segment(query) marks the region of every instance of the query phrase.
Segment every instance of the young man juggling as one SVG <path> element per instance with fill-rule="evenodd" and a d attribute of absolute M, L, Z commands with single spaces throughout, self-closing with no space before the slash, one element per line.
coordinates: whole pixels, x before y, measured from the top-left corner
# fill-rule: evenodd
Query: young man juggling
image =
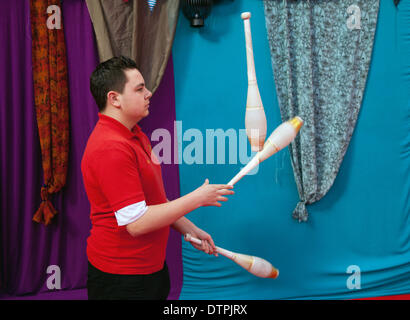
<path fill-rule="evenodd" d="M 87 241 L 88 273 L 87 286 L 89 299 L 166 299 L 170 289 L 169 276 L 165 256 L 170 226 L 182 234 L 187 233 L 202 240 L 202 245 L 191 244 L 196 248 L 210 254 L 216 254 L 216 249 L 211 236 L 196 226 L 184 216 L 188 213 L 202 206 L 221 206 L 220 202 L 229 200 L 224 196 L 233 194 L 232 186 L 221 184 L 209 184 L 208 179 L 199 187 L 190 193 L 173 201 L 167 201 L 161 173 L 161 168 L 157 161 L 152 161 L 153 157 L 150 141 L 138 125 L 139 121 L 149 115 L 151 93 L 145 86 L 145 82 L 134 61 L 123 56 L 110 59 L 98 65 L 92 74 L 90 81 L 90 88 L 99 109 L 99 119 L 88 140 L 81 163 L 84 184 L 91 208 L 90 216 L 92 227 Z"/>

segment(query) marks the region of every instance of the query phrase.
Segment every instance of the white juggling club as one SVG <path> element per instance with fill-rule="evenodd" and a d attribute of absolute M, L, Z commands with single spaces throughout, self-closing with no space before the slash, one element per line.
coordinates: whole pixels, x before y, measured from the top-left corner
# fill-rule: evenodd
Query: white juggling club
<path fill-rule="evenodd" d="M 246 47 L 247 67 L 248 83 L 247 100 L 246 104 L 245 123 L 246 132 L 251 146 L 251 150 L 256 152 L 262 150 L 266 136 L 267 130 L 267 125 L 265 113 L 258 86 L 256 76 L 251 32 L 250 21 L 251 16 L 250 12 L 245 12 L 240 15 L 244 22 L 244 28 Z"/>
<path fill-rule="evenodd" d="M 254 275 L 263 278 L 277 278 L 279 274 L 279 270 L 272 266 L 272 264 L 265 260 L 259 257 L 243 254 L 237 253 L 218 247 L 216 247 L 217 252 L 226 257 L 230 259 Z M 198 239 L 193 237 L 189 233 L 184 236 L 185 240 L 201 245 L 202 241 Z"/>
<path fill-rule="evenodd" d="M 303 124 L 303 120 L 297 116 L 283 123 L 275 129 L 266 141 L 262 150 L 257 153 L 244 168 L 242 168 L 238 174 L 227 184 L 232 186 L 253 169 L 260 163 L 287 146 L 293 141 Z"/>

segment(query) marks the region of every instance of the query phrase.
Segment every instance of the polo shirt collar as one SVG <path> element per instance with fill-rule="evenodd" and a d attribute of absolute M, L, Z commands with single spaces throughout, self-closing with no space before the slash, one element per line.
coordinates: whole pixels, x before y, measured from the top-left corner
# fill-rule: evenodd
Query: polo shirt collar
<path fill-rule="evenodd" d="M 122 134 L 124 137 L 128 138 L 132 138 L 138 136 L 142 130 L 141 129 L 137 124 L 133 127 L 131 131 L 125 126 L 117 120 L 109 116 L 105 115 L 101 113 L 98 113 L 100 123 L 108 126 Z"/>

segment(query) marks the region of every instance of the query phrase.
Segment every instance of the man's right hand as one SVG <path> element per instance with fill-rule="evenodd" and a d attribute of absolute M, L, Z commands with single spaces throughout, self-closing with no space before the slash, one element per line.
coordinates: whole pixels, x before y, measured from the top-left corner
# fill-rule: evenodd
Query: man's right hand
<path fill-rule="evenodd" d="M 209 184 L 209 180 L 206 179 L 203 185 L 198 188 L 194 191 L 197 195 L 199 199 L 200 206 L 216 206 L 220 207 L 223 205 L 219 201 L 225 202 L 229 199 L 224 195 L 230 195 L 234 194 L 233 187 L 234 186 L 222 184 Z"/>

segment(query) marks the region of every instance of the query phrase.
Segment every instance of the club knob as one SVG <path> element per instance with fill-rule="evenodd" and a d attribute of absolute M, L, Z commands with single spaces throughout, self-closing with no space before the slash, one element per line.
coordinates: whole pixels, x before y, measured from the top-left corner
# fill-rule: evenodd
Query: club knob
<path fill-rule="evenodd" d="M 251 13 L 249 12 L 243 12 L 241 15 L 241 17 L 243 20 L 250 19 L 251 15 Z"/>

